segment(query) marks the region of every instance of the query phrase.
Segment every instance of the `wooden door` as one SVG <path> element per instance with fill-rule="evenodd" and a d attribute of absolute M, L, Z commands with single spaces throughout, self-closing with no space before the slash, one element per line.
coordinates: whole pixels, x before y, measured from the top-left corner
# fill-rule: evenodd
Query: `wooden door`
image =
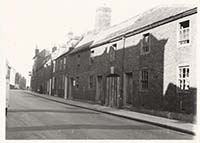
<path fill-rule="evenodd" d="M 68 80 L 67 76 L 65 76 L 64 87 L 64 98 L 67 99 L 68 97 Z"/>
<path fill-rule="evenodd" d="M 125 97 L 125 99 L 124 97 L 125 101 L 126 106 L 128 104 L 132 104 L 133 89 L 133 74 L 131 73 L 126 73 L 125 84 L 125 93 L 124 91 L 125 95 L 124 93 Z"/>
<path fill-rule="evenodd" d="M 106 105 L 109 106 L 113 107 L 117 107 L 118 99 L 119 93 L 120 95 L 119 86 L 120 88 L 119 84 L 120 85 L 119 81 L 119 77 L 117 76 L 113 76 L 111 77 L 107 77 L 106 82 L 107 80 L 106 91 Z"/>
<path fill-rule="evenodd" d="M 97 78 L 96 83 L 97 81 L 96 88 L 96 99 L 97 103 L 100 103 L 103 95 L 103 82 L 102 81 L 103 77 L 101 76 L 97 76 Z"/>

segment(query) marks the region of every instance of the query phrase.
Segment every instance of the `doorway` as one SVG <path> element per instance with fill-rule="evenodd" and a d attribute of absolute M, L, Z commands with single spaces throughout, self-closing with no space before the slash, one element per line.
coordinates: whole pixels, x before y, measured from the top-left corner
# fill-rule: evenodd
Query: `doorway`
<path fill-rule="evenodd" d="M 124 102 L 123 100 L 125 107 L 127 105 L 131 105 L 132 104 L 133 92 L 133 73 L 131 72 L 129 73 L 125 73 L 125 76 L 124 81 L 125 79 L 124 84 Z"/>
<path fill-rule="evenodd" d="M 116 76 L 111 76 L 106 78 L 106 96 L 105 105 L 108 106 L 113 107 L 117 107 L 118 103 L 117 98 L 119 97 L 120 93 L 120 77 L 115 75 Z"/>
<path fill-rule="evenodd" d="M 73 82 L 73 78 L 70 78 L 69 85 L 69 97 L 67 98 L 72 99 L 72 90 Z"/>
<path fill-rule="evenodd" d="M 67 99 L 68 97 L 68 80 L 67 76 L 65 76 L 64 87 L 64 99 Z"/>
<path fill-rule="evenodd" d="M 96 84 L 97 82 L 96 87 L 96 101 L 97 103 L 101 103 L 101 101 L 103 94 L 103 77 L 104 76 L 101 75 L 97 76 Z"/>

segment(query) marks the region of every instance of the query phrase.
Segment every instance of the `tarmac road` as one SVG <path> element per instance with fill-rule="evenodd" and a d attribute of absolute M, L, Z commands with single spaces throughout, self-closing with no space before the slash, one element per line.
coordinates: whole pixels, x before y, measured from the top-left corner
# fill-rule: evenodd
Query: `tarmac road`
<path fill-rule="evenodd" d="M 59 139 L 176 139 L 180 140 L 189 139 L 193 139 L 192 135 L 182 133 L 152 125 L 118 117 L 97 112 L 80 108 L 59 103 L 55 102 L 35 96 L 16 90 L 10 90 L 10 106 L 6 120 L 6 139 Z"/>

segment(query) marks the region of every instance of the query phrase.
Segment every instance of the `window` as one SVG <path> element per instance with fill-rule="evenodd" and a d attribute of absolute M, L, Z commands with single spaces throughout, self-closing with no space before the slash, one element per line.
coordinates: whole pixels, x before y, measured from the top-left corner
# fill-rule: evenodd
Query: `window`
<path fill-rule="evenodd" d="M 79 77 L 77 75 L 76 80 L 76 88 L 79 88 Z"/>
<path fill-rule="evenodd" d="M 148 83 L 149 77 L 149 73 L 147 69 L 143 69 L 141 72 L 141 89 L 148 89 Z"/>
<path fill-rule="evenodd" d="M 181 45 L 188 44 L 190 42 L 189 33 L 190 29 L 189 28 L 190 24 L 189 26 L 189 20 L 179 23 L 179 44 Z"/>
<path fill-rule="evenodd" d="M 55 72 L 55 68 L 56 64 L 54 60 L 53 62 L 53 72 Z"/>
<path fill-rule="evenodd" d="M 77 55 L 77 65 L 79 68 L 80 64 L 80 55 Z"/>
<path fill-rule="evenodd" d="M 150 37 L 149 39 L 150 35 L 149 33 L 145 34 L 144 33 L 143 37 L 141 49 L 141 54 L 146 54 L 150 52 Z"/>
<path fill-rule="evenodd" d="M 89 65 L 92 65 L 94 62 L 94 50 L 93 50 L 89 52 L 91 53 L 90 54 Z"/>
<path fill-rule="evenodd" d="M 66 64 L 66 56 L 64 59 L 64 64 Z"/>
<path fill-rule="evenodd" d="M 65 83 L 65 75 L 63 73 L 62 78 L 62 89 L 64 89 Z"/>
<path fill-rule="evenodd" d="M 58 65 L 59 65 L 58 61 L 55 61 L 55 71 L 59 70 L 58 69 Z"/>
<path fill-rule="evenodd" d="M 115 52 L 117 45 L 118 44 L 114 44 L 110 47 L 109 58 L 111 62 L 114 61 L 115 61 Z"/>
<path fill-rule="evenodd" d="M 190 77 L 190 70 L 188 65 L 186 66 L 179 66 L 178 84 L 180 90 L 189 90 L 190 84 L 189 75 Z"/>
<path fill-rule="evenodd" d="M 71 78 L 71 82 L 72 86 L 75 86 L 76 84 L 76 82 L 74 78 Z"/>
<path fill-rule="evenodd" d="M 89 76 L 88 87 L 91 88 L 93 87 L 93 76 Z"/>
<path fill-rule="evenodd" d="M 60 63 L 60 70 L 62 70 L 62 62 L 63 62 L 61 58 Z"/>
<path fill-rule="evenodd" d="M 66 56 L 64 59 L 63 69 L 65 70 L 66 68 Z"/>
<path fill-rule="evenodd" d="M 57 86 L 59 90 L 61 87 L 61 82 L 60 75 L 58 75 L 57 78 Z"/>

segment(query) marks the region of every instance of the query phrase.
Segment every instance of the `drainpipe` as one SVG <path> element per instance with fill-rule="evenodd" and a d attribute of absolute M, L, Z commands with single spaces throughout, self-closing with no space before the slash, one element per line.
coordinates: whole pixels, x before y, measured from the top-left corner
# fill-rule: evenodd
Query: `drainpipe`
<path fill-rule="evenodd" d="M 122 73 L 121 88 L 121 92 L 119 100 L 119 108 L 122 108 L 123 104 L 124 89 L 124 65 L 125 51 L 125 36 L 122 36 L 123 47 L 122 48 L 122 62 L 121 67 Z"/>
<path fill-rule="evenodd" d="M 53 68 L 54 64 L 53 66 L 53 61 L 51 57 L 51 62 L 50 73 L 51 85 L 50 86 L 51 90 L 50 88 L 51 92 L 50 96 L 53 96 L 53 84 L 52 86 L 53 80 Z M 55 84 L 55 83 L 54 82 L 54 84 Z"/>

